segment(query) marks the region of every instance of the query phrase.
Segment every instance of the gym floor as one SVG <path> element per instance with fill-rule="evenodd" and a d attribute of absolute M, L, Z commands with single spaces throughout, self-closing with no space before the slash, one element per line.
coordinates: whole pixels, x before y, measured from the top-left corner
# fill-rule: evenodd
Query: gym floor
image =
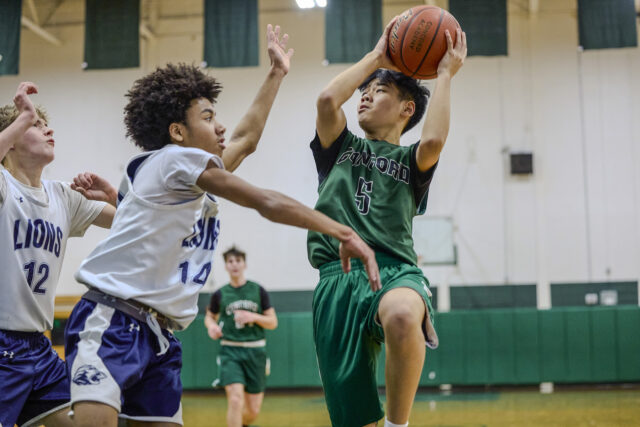
<path fill-rule="evenodd" d="M 630 385 L 605 385 L 577 387 L 571 386 L 557 387 L 552 394 L 541 394 L 537 388 L 463 389 L 444 392 L 432 389 L 421 389 L 416 397 L 410 421 L 410 427 L 425 426 L 604 426 L 637 426 L 640 419 L 640 384 Z M 261 414 L 254 424 L 261 427 L 322 427 L 331 426 L 321 390 L 267 390 Z M 186 392 L 183 397 L 183 414 L 185 427 L 225 426 L 226 400 L 222 392 Z"/>

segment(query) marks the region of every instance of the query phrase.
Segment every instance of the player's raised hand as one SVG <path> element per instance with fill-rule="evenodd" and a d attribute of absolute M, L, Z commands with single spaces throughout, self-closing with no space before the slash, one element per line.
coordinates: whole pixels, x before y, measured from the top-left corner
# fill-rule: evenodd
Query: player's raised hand
<path fill-rule="evenodd" d="M 25 112 L 32 113 L 36 118 L 37 116 L 36 110 L 28 95 L 34 94 L 38 93 L 38 88 L 34 83 L 30 82 L 23 82 L 19 84 L 13 100 L 15 106 L 20 113 Z"/>
<path fill-rule="evenodd" d="M 449 74 L 452 78 L 462 66 L 467 54 L 467 50 L 466 33 L 458 28 L 456 31 L 456 42 L 454 48 L 452 37 L 448 30 L 445 30 L 445 35 L 447 43 L 447 51 L 439 63 L 437 71 L 438 75 L 445 74 Z"/>
<path fill-rule="evenodd" d="M 208 329 L 207 327 L 208 334 L 211 339 L 216 340 L 222 337 L 223 336 L 222 329 L 219 325 L 215 324 L 216 325 L 211 325 Z"/>
<path fill-rule="evenodd" d="M 391 32 L 399 16 L 395 16 L 389 23 L 384 30 L 376 45 L 373 50 L 379 57 L 378 67 L 392 70 L 399 71 L 399 70 L 393 63 L 390 58 L 388 51 L 388 41 L 391 36 Z"/>
<path fill-rule="evenodd" d="M 281 31 L 280 26 L 276 25 L 275 30 L 271 24 L 268 24 L 267 29 L 267 44 L 268 52 L 272 67 L 283 71 L 285 75 L 288 73 L 290 66 L 290 60 L 294 52 L 291 48 L 287 50 L 286 47 L 289 37 L 286 33 L 280 37 L 280 33 Z"/>
<path fill-rule="evenodd" d="M 245 325 L 249 323 L 254 323 L 255 321 L 255 317 L 254 313 L 249 311 L 243 310 L 235 310 L 234 313 L 234 319 L 237 324 L 241 325 Z"/>
<path fill-rule="evenodd" d="M 381 284 L 379 271 L 374 251 L 356 234 L 354 232 L 351 237 L 345 240 L 340 243 L 339 252 L 342 264 L 342 268 L 345 273 L 347 273 L 351 270 L 350 259 L 353 258 L 357 258 L 361 260 L 365 268 L 369 281 L 371 289 L 375 292 L 382 288 Z"/>
<path fill-rule="evenodd" d="M 94 173 L 87 172 L 76 175 L 71 184 L 71 188 L 81 194 L 86 198 L 90 200 L 105 201 L 116 207 L 117 199 L 117 190 L 107 181 Z"/>

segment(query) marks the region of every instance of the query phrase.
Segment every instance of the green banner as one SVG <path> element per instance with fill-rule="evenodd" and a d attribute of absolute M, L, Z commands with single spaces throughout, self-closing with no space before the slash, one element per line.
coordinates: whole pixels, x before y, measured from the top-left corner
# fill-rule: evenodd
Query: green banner
<path fill-rule="evenodd" d="M 258 12 L 257 0 L 205 0 L 204 19 L 204 60 L 208 67 L 232 67 L 255 66 L 259 65 Z"/>
<path fill-rule="evenodd" d="M 632 47 L 637 47 L 636 14 L 634 0 L 578 0 L 579 43 L 585 49 L 598 49 Z"/>
<path fill-rule="evenodd" d="M 139 0 L 86 0 L 84 59 L 84 69 L 103 69 L 132 68 L 139 67 L 139 36 L 140 4 Z"/>
<path fill-rule="evenodd" d="M 506 0 L 449 0 L 449 11 L 456 18 L 467 37 L 468 51 L 468 56 L 499 56 L 508 54 L 507 43 L 507 5 Z"/>
<path fill-rule="evenodd" d="M 20 42 L 22 0 L 2 0 L 0 3 L 0 75 L 16 75 L 19 71 L 19 64 Z"/>
<path fill-rule="evenodd" d="M 329 0 L 325 12 L 325 55 L 329 63 L 350 63 L 359 61 L 363 56 L 374 48 L 382 33 L 382 7 L 381 0 Z"/>

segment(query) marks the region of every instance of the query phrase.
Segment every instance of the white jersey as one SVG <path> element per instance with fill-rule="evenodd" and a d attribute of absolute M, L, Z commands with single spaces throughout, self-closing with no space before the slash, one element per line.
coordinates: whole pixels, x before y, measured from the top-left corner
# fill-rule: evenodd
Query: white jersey
<path fill-rule="evenodd" d="M 174 329 L 185 329 L 196 316 L 198 292 L 205 283 L 211 271 L 214 250 L 217 244 L 220 226 L 217 218 L 218 206 L 214 198 L 197 187 L 195 183 L 210 161 L 224 169 L 222 161 L 219 157 L 198 149 L 169 145 L 157 151 L 143 153 L 130 160 L 120 190 L 119 203 L 109 236 L 90 255 L 82 264 L 76 275 L 77 280 L 102 292 L 124 299 L 131 299 L 147 305 L 172 320 Z"/>
<path fill-rule="evenodd" d="M 105 206 L 105 203 L 89 201 L 62 182 L 42 180 L 42 188 L 30 187 L 16 180 L 6 169 L 2 169 L 0 179 L 0 236 L 2 240 L 0 247 L 0 263 L 2 274 L 0 285 L 2 296 L 0 300 L 0 329 L 29 332 L 41 332 L 52 328 L 55 294 L 58 280 L 65 252 L 66 242 L 69 237 L 81 236 Z"/>

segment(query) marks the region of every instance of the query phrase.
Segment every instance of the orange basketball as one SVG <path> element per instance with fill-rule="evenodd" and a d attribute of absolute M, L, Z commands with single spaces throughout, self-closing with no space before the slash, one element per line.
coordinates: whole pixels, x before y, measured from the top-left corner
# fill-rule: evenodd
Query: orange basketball
<path fill-rule="evenodd" d="M 436 6 L 416 6 L 402 13 L 391 30 L 388 40 L 388 51 L 392 61 L 404 74 L 419 79 L 432 79 L 437 77 L 437 66 L 447 50 L 445 30 L 449 30 L 454 46 L 456 41 L 456 29 L 460 27 L 456 19 L 448 12 Z"/>

